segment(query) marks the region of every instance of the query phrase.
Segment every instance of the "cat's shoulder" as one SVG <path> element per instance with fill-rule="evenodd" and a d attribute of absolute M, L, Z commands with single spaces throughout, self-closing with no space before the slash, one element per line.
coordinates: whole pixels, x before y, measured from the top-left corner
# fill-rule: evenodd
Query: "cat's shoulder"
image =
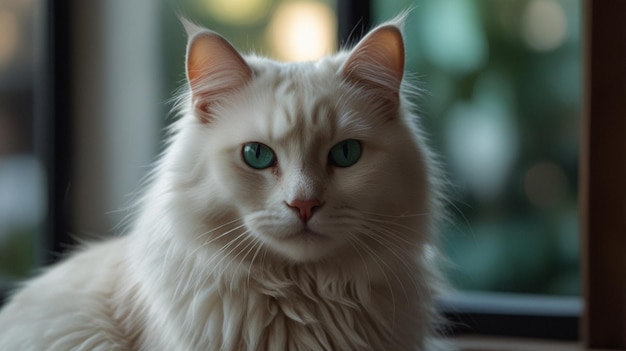
<path fill-rule="evenodd" d="M 48 297 L 56 302 L 60 298 L 84 295 L 105 289 L 114 281 L 118 279 L 118 269 L 126 258 L 125 252 L 128 246 L 128 238 L 122 237 L 82 246 L 55 264 L 45 269 L 39 274 L 30 280 L 25 281 L 10 300 L 8 307 L 16 303 L 25 305 L 40 304 L 45 304 L 42 299 Z"/>
<path fill-rule="evenodd" d="M 9 300 L 6 306 L 0 312 L 0 349 L 4 350 L 9 340 L 22 349 L 37 349 L 37 345 L 45 345 L 46 349 L 58 343 L 59 350 L 66 346 L 83 344 L 89 337 L 97 338 L 97 333 L 102 334 L 102 340 L 112 337 L 106 334 L 107 324 L 114 325 L 115 311 L 114 293 L 125 278 L 122 270 L 127 244 L 127 238 L 118 238 L 80 248 L 57 264 L 45 270 L 42 274 L 24 283 Z M 54 334 L 50 331 L 54 324 Z M 111 328 L 111 333 L 117 332 Z"/>

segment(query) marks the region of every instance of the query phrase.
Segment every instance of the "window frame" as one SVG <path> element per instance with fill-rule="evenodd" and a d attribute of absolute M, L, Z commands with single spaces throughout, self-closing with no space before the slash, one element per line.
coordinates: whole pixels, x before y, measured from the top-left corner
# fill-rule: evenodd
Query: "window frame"
<path fill-rule="evenodd" d="M 450 323 L 443 328 L 444 335 L 458 336 L 467 335 L 514 338 L 529 338 L 547 340 L 570 341 L 578 341 L 580 337 L 579 329 L 581 312 L 583 308 L 582 299 L 577 297 L 568 297 L 516 294 L 504 294 L 483 292 L 471 293 L 456 292 L 453 296 L 445 297 L 439 300 L 439 309 Z"/>
<path fill-rule="evenodd" d="M 73 20 L 73 2 L 48 0 L 41 3 L 41 8 L 44 33 L 37 33 L 41 38 L 34 44 L 40 46 L 41 52 L 40 68 L 42 73 L 38 75 L 35 94 L 36 101 L 34 130 L 35 156 L 41 161 L 46 172 L 47 204 L 47 213 L 39 234 L 42 241 L 39 254 L 41 265 L 49 265 L 59 260 L 67 249 L 75 244 L 75 240 L 71 237 L 71 216 L 73 205 L 70 190 L 73 168 L 74 132 L 72 100 L 73 92 Z"/>
<path fill-rule="evenodd" d="M 626 128 L 626 106 L 623 101 L 626 94 L 626 27 L 623 15 L 626 11 L 626 3 L 584 0 L 585 28 L 584 65 L 584 113 L 581 143 L 580 193 L 583 290 L 586 304 L 581 326 L 583 345 L 589 349 L 626 349 L 626 249 L 626 196 L 626 139 L 624 135 Z"/>

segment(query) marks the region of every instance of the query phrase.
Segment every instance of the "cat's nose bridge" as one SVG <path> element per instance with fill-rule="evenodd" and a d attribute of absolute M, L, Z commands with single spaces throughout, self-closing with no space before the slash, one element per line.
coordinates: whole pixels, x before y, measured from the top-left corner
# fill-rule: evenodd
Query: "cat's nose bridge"
<path fill-rule="evenodd" d="M 286 202 L 289 204 L 296 200 L 303 200 L 318 199 L 322 201 L 325 186 L 323 177 L 302 169 L 288 176 L 289 178 L 286 185 Z"/>
<path fill-rule="evenodd" d="M 324 189 L 324 181 L 322 177 L 302 168 L 289 176 L 287 196 L 285 203 L 290 209 L 294 210 L 302 222 L 307 223 L 312 216 L 314 212 L 324 205 L 323 195 Z"/>

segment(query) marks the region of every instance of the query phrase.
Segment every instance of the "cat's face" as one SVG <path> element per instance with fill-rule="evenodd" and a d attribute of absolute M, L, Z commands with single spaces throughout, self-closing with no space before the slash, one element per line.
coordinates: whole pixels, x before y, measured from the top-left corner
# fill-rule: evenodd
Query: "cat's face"
<path fill-rule="evenodd" d="M 225 207 L 243 222 L 243 229 L 236 233 L 261 242 L 274 252 L 296 262 L 321 260 L 348 249 L 368 255 L 372 245 L 401 245 L 406 242 L 415 242 L 421 231 L 413 226 L 414 221 L 428 211 L 428 195 L 424 157 L 406 120 L 399 92 L 404 60 L 396 56 L 404 54 L 397 46 L 386 50 L 379 42 L 391 40 L 402 43 L 398 31 L 393 28 L 367 36 L 352 53 L 346 53 L 314 63 L 282 64 L 252 57 L 244 61 L 228 44 L 209 33 L 206 40 L 217 40 L 211 48 L 195 47 L 205 56 L 220 51 L 226 66 L 212 74 L 195 76 L 207 63 L 194 56 L 194 45 L 202 45 L 202 38 L 192 41 L 188 55 L 188 73 L 192 87 L 197 125 L 205 139 L 196 151 L 205 175 L 200 191 L 212 191 L 207 196 L 207 208 Z M 210 78 L 219 82 L 230 78 L 232 87 L 203 86 Z M 365 68 L 371 70 L 371 64 L 382 73 L 357 71 Z M 219 76 L 229 70 L 234 70 L 227 77 Z"/>

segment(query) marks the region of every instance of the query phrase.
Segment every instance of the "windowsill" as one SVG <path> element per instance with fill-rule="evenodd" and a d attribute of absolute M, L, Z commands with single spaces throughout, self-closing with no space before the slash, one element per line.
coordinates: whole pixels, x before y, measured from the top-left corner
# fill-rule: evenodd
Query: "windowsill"
<path fill-rule="evenodd" d="M 521 339 L 495 338 L 482 336 L 461 336 L 448 339 L 459 351 L 535 351 L 539 350 L 546 351 L 582 351 L 584 348 L 580 342 L 545 341 L 543 340 Z"/>
<path fill-rule="evenodd" d="M 523 294 L 505 293 L 461 291 L 451 295 L 443 296 L 439 302 L 444 311 L 451 312 L 493 313 L 497 314 L 506 312 L 507 314 L 520 315 L 562 316 L 573 317 L 577 317 L 582 313 L 583 305 L 581 297 L 569 296 L 556 296 Z"/>
<path fill-rule="evenodd" d="M 547 296 L 476 292 L 459 292 L 453 295 L 442 297 L 439 301 L 439 308 L 450 322 L 448 326 L 448 335 L 482 335 L 491 336 L 491 339 L 500 338 L 526 340 L 558 340 L 566 342 L 573 342 L 580 339 L 579 331 L 580 317 L 583 307 L 583 303 L 581 297 Z"/>

